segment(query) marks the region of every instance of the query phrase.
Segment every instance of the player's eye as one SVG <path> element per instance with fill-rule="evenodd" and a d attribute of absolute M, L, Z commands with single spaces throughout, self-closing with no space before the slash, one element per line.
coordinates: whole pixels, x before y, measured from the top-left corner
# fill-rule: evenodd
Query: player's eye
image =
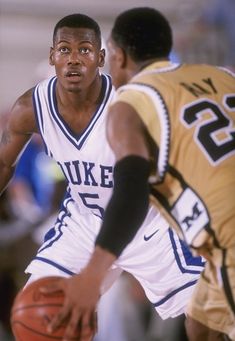
<path fill-rule="evenodd" d="M 91 50 L 90 49 L 86 47 L 83 47 L 79 49 L 80 51 L 80 53 L 85 54 L 89 54 Z"/>
<path fill-rule="evenodd" d="M 67 47 L 63 46 L 58 49 L 60 53 L 61 52 L 63 54 L 69 53 L 69 49 Z"/>

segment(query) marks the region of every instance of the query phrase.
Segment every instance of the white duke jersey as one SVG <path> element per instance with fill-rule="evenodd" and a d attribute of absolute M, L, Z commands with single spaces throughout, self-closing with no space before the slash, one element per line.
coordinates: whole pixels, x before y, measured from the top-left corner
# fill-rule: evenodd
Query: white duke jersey
<path fill-rule="evenodd" d="M 112 172 L 113 171 L 114 157 L 105 137 L 105 126 L 104 121 L 106 120 L 107 108 L 114 93 L 114 89 L 108 75 L 102 74 L 102 102 L 93 116 L 89 124 L 81 134 L 77 135 L 71 130 L 58 111 L 55 93 L 57 78 L 55 77 L 43 81 L 36 86 L 33 97 L 36 116 L 41 135 L 45 144 L 47 154 L 55 159 L 61 168 L 68 182 L 68 192 L 66 200 L 74 200 L 80 213 L 84 213 L 91 212 L 101 217 L 103 216 L 104 209 L 109 199 L 113 185 Z"/>
<path fill-rule="evenodd" d="M 32 274 L 32 279 L 53 275 L 58 276 L 70 276 L 79 273 L 86 265 L 94 249 L 96 237 L 99 232 L 105 207 L 111 195 L 113 186 L 113 167 L 115 160 L 106 138 L 106 125 L 107 109 L 114 93 L 110 77 L 102 74 L 103 84 L 103 100 L 84 132 L 78 136 L 73 133 L 61 116 L 57 108 L 55 90 L 57 78 L 53 77 L 40 83 L 35 89 L 33 97 L 36 115 L 40 131 L 45 144 L 47 153 L 57 161 L 63 171 L 68 182 L 68 194 L 64 201 L 55 223 L 45 235 L 44 242 L 25 271 Z M 168 224 L 158 213 L 154 207 L 150 207 L 144 222 L 134 238 L 114 264 L 108 275 L 103 287 L 103 291 L 107 290 L 123 270 L 133 275 L 141 284 L 148 298 L 162 318 L 174 317 L 183 313 L 204 265 L 200 256 L 196 260 L 185 247 L 174 232 L 169 228 Z"/>

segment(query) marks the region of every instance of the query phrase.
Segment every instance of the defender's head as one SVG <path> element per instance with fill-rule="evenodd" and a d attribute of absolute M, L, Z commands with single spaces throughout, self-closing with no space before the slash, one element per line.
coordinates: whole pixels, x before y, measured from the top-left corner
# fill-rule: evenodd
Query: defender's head
<path fill-rule="evenodd" d="M 161 59 L 165 59 L 169 56 L 172 46 L 172 30 L 167 20 L 160 12 L 155 9 L 146 7 L 142 7 L 138 8 L 134 8 L 121 13 L 116 19 L 111 33 L 111 37 L 114 43 L 125 51 L 135 62 L 143 61 L 156 58 Z"/>

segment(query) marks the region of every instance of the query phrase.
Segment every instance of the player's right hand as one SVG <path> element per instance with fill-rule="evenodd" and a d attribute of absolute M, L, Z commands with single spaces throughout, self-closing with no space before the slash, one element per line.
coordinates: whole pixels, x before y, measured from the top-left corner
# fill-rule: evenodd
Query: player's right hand
<path fill-rule="evenodd" d="M 80 336 L 79 341 L 91 341 L 96 333 L 97 331 L 97 319 L 96 308 L 100 296 L 99 287 L 96 282 L 95 284 L 94 278 L 90 278 L 85 272 L 70 278 L 62 278 L 55 283 L 41 288 L 41 292 L 48 295 L 57 291 L 63 291 L 65 295 L 64 303 L 62 309 L 54 317 L 48 326 L 48 331 L 52 332 L 62 324 L 66 323 L 66 326 L 63 341 L 69 341 L 74 335 L 79 328 Z"/>

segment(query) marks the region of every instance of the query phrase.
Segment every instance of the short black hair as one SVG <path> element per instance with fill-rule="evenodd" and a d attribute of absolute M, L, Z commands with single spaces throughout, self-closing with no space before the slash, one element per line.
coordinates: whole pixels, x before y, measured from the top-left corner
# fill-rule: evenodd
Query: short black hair
<path fill-rule="evenodd" d="M 169 56 L 172 48 L 172 31 L 169 22 L 160 12 L 155 9 L 147 7 L 139 7 L 137 8 L 129 9 L 118 16 L 115 21 L 111 33 L 111 37 L 117 45 L 127 51 L 127 52 L 134 61 L 142 61 L 154 58 L 164 58 Z"/>
<path fill-rule="evenodd" d="M 53 44 L 55 41 L 56 35 L 59 29 L 64 27 L 77 28 L 86 28 L 90 29 L 94 31 L 97 39 L 97 43 L 101 46 L 101 31 L 99 26 L 97 22 L 93 19 L 85 14 L 76 13 L 74 14 L 68 15 L 59 20 L 55 26 L 53 34 Z"/>

